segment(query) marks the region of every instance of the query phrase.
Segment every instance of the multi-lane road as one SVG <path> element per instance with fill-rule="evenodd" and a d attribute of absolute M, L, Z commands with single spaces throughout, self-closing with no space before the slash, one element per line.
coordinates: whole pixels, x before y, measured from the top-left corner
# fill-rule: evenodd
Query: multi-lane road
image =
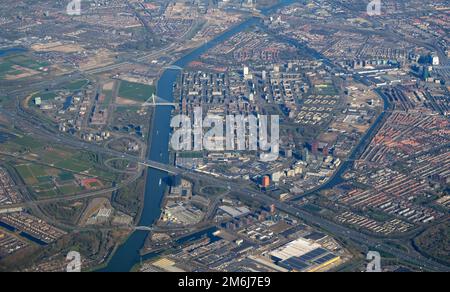
<path fill-rule="evenodd" d="M 53 129 L 48 125 L 43 125 L 41 121 L 26 112 L 18 105 L 17 112 L 7 112 L 3 110 L 2 114 L 10 119 L 18 126 L 34 137 L 74 148 L 126 159 L 144 166 L 159 170 L 171 174 L 179 174 L 189 179 L 201 180 L 218 187 L 223 187 L 231 191 L 233 195 L 245 201 L 257 202 L 262 205 L 275 205 L 277 209 L 298 218 L 308 224 L 319 228 L 343 240 L 349 240 L 354 244 L 366 249 L 373 249 L 395 255 L 399 260 L 419 266 L 426 270 L 439 271 L 450 271 L 448 267 L 423 256 L 413 250 L 409 252 L 393 247 L 383 242 L 383 238 L 368 235 L 338 224 L 332 221 L 306 211 L 297 206 L 294 202 L 286 203 L 275 199 L 262 192 L 257 191 L 246 185 L 228 179 L 215 177 L 189 170 L 179 168 L 105 148 L 97 145 L 84 142 Z M 36 201 L 31 201 L 20 204 L 0 207 L 0 210 L 16 207 L 28 207 L 60 200 L 74 200 L 101 195 L 105 193 L 117 190 L 120 186 L 106 190 L 67 197 L 62 197 Z M 66 82 L 81 77 L 85 74 L 97 74 L 115 69 L 128 64 L 128 60 L 121 63 L 114 64 L 84 72 L 78 72 L 58 77 L 57 83 Z M 19 88 L 11 93 L 16 95 L 52 86 L 55 82 L 44 81 L 23 88 Z M 143 61 L 160 56 L 180 45 L 175 43 L 170 46 L 137 59 L 137 61 Z M 217 202 L 214 201 L 210 209 L 215 211 Z M 213 212 L 211 211 L 206 215 L 209 219 Z M 445 65 L 448 58 L 443 58 Z M 435 45 L 431 46 L 436 49 Z"/>
<path fill-rule="evenodd" d="M 121 157 L 140 164 L 165 172 L 173 174 L 179 174 L 189 179 L 201 180 L 215 186 L 233 190 L 232 194 L 248 201 L 256 201 L 263 205 L 275 205 L 277 209 L 292 215 L 304 221 L 308 224 L 319 227 L 333 235 L 343 239 L 350 240 L 357 244 L 395 255 L 398 259 L 412 263 L 427 270 L 440 270 L 449 271 L 448 267 L 435 262 L 419 254 L 412 251 L 409 254 L 402 250 L 390 246 L 382 242 L 382 238 L 371 236 L 337 224 L 331 221 L 305 211 L 292 203 L 290 204 L 278 201 L 264 193 L 256 191 L 240 183 L 223 178 L 218 178 L 194 171 L 182 169 L 172 166 L 126 154 L 94 145 L 68 138 L 63 135 L 59 136 L 41 132 L 42 128 L 36 127 L 40 132 L 38 136 L 46 138 L 57 143 L 72 147 L 109 155 L 115 157 Z M 89 194 L 79 196 L 90 196 Z"/>

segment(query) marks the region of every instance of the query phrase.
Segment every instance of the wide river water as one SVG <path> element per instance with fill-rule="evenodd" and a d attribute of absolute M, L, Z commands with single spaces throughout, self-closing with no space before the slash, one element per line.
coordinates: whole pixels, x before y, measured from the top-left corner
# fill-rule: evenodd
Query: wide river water
<path fill-rule="evenodd" d="M 152 169 L 148 170 L 143 210 L 138 226 L 151 226 L 159 219 L 161 212 L 161 204 L 165 190 L 167 186 L 165 183 L 168 177 L 167 173 Z M 125 272 L 129 271 L 142 260 L 146 260 L 153 255 L 149 255 L 141 259 L 140 251 L 144 244 L 149 232 L 141 231 L 135 231 L 115 252 L 105 268 L 98 270 L 101 272 Z M 150 144 L 149 159 L 163 163 L 169 163 L 169 155 L 170 123 L 172 107 L 168 106 L 160 106 L 155 109 L 154 123 L 152 126 L 152 135 L 150 135 Z M 198 59 L 203 53 L 219 44 L 238 33 L 245 30 L 253 25 L 258 23 L 261 19 L 253 17 L 227 31 L 213 40 L 194 50 L 177 61 L 173 64 L 177 67 L 184 68 L 190 63 Z M 159 79 L 157 87 L 157 96 L 169 102 L 174 101 L 173 92 L 173 86 L 181 72 L 180 70 L 172 69 L 167 69 Z M 269 14 L 281 7 L 294 2 L 294 0 L 283 0 L 280 4 L 264 11 L 263 14 Z M 211 236 L 211 229 L 201 233 Z M 196 234 L 197 238 L 203 234 Z"/>

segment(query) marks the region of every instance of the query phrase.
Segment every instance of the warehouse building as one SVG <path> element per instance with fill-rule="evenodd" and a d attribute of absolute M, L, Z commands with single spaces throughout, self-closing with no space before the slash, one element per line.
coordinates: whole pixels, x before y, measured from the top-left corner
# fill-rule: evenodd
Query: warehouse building
<path fill-rule="evenodd" d="M 323 248 L 320 244 L 314 242 L 303 238 L 299 238 L 271 252 L 270 255 L 271 260 L 277 265 L 289 271 L 296 272 L 308 271 L 309 272 L 321 271 L 334 264 L 340 262 L 340 257 Z"/>

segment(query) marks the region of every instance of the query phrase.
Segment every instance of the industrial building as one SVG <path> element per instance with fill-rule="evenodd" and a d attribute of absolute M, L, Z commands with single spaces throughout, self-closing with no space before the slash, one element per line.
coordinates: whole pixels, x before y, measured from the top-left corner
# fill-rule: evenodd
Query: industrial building
<path fill-rule="evenodd" d="M 340 256 L 338 256 L 324 248 L 319 244 L 313 241 L 302 238 L 299 238 L 271 252 L 270 255 L 271 260 L 277 265 L 289 271 L 299 272 L 306 271 L 310 272 L 321 271 L 334 264 L 340 262 Z"/>

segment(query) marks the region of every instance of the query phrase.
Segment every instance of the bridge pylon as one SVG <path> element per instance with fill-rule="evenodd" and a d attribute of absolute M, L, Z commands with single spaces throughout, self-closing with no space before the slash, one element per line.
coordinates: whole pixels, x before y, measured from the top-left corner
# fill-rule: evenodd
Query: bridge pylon
<path fill-rule="evenodd" d="M 176 106 L 176 104 L 168 101 L 164 99 L 153 94 L 146 102 L 142 104 L 142 107 L 146 107 L 161 106 Z"/>

